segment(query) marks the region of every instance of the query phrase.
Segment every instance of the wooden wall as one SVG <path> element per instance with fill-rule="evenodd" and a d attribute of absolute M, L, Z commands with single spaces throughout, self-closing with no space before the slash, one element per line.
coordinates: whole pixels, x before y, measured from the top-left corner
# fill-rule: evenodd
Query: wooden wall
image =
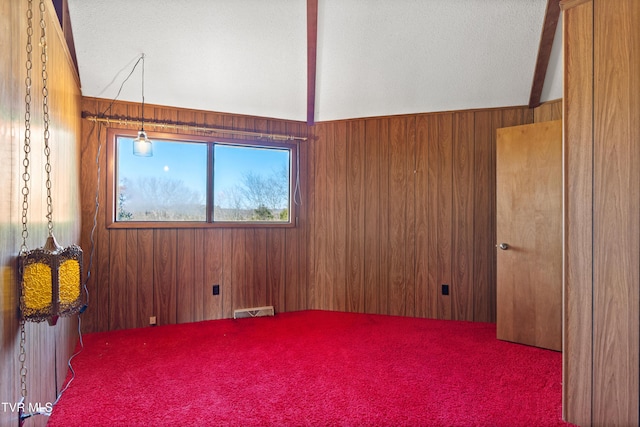
<path fill-rule="evenodd" d="M 150 316 L 156 316 L 158 324 L 178 323 L 232 317 L 234 309 L 270 305 L 278 311 L 306 309 L 307 210 L 304 205 L 298 210 L 299 224 L 298 228 L 156 229 L 106 229 L 106 127 L 83 120 L 81 185 L 83 220 L 82 248 L 90 247 L 90 231 L 94 216 L 97 174 L 96 157 L 100 146 L 100 208 L 95 239 L 95 260 L 89 285 L 92 303 L 86 313 L 84 325 L 88 331 L 96 331 L 148 326 Z M 307 129 L 304 123 L 154 106 L 146 106 L 145 119 L 196 124 L 253 131 L 306 136 Z M 123 117 L 140 118 L 139 104 L 116 102 L 107 114 Z M 82 110 L 95 116 L 106 111 L 110 101 L 84 98 Z M 308 160 L 308 146 L 300 143 L 300 165 L 304 168 Z M 220 284 L 220 295 L 212 295 L 213 284 Z M 303 174 L 301 184 L 304 197 L 308 181 Z M 147 130 L 153 132 L 153 126 L 145 124 Z"/>
<path fill-rule="evenodd" d="M 637 26 L 640 21 L 640 3 L 636 0 L 617 0 L 613 2 L 594 0 L 593 139 L 593 243 L 593 424 L 598 425 L 640 425 L 640 194 L 638 190 L 640 183 L 640 31 Z"/>
<path fill-rule="evenodd" d="M 83 120 L 81 188 L 83 220 L 82 247 L 89 248 L 97 178 L 96 156 L 100 147 L 100 208 L 95 239 L 96 252 L 89 287 L 92 301 L 83 321 L 87 332 L 148 326 L 150 316 L 156 316 L 159 325 L 231 317 L 235 308 L 273 305 L 278 312 L 306 309 L 324 309 L 484 321 L 495 321 L 495 285 L 494 152 L 496 128 L 559 118 L 562 109 L 559 100 L 530 111 L 525 107 L 338 121 L 308 127 L 303 123 L 155 106 L 145 109 L 146 119 L 212 125 L 217 127 L 308 136 L 310 140 L 300 143 L 302 205 L 298 207 L 299 224 L 295 229 L 219 228 L 213 229 L 106 229 L 106 129 L 98 124 Z M 116 101 L 108 115 L 139 119 L 139 104 Z M 108 100 L 84 98 L 83 111 L 91 115 L 103 113 L 109 106 Z M 442 283 L 450 284 L 450 296 L 441 296 L 439 289 Z M 212 296 L 212 284 L 220 284 L 220 296 Z"/>
<path fill-rule="evenodd" d="M 561 101 L 556 101 L 532 110 L 525 108 L 510 108 L 350 120 L 318 124 L 313 128 L 309 148 L 309 275 L 308 306 L 313 308 L 422 317 L 494 322 L 495 318 L 495 132 L 497 128 L 561 118 Z M 449 285 L 449 296 L 441 295 L 442 284 Z"/>
<path fill-rule="evenodd" d="M 640 17 L 640 3 L 636 0 L 566 0 L 561 3 L 564 8 L 565 138 L 565 326 L 563 407 L 566 420 L 582 425 L 636 426 L 640 424 L 640 272 L 640 196 L 637 190 L 640 179 L 640 72 L 640 33 L 637 28 Z"/>
<path fill-rule="evenodd" d="M 21 244 L 21 203 L 23 144 L 24 137 L 26 36 L 26 2 L 1 1 L 0 8 L 0 157 L 2 164 L 0 171 L 0 329 L 2 338 L 0 342 L 0 402 L 17 403 L 21 399 L 18 361 L 19 335 L 16 260 Z M 60 244 L 65 245 L 79 242 L 80 228 L 80 208 L 78 200 L 79 162 L 79 149 L 78 142 L 81 130 L 79 82 L 67 50 L 52 3 L 47 2 L 49 112 L 51 117 L 52 185 L 54 232 Z M 77 341 L 77 319 L 67 318 L 59 320 L 54 328 L 45 323 L 26 325 L 26 343 L 28 378 L 28 394 L 25 403 L 44 404 L 54 401 L 67 373 L 66 363 Z M 44 180 L 42 106 L 42 85 L 40 75 L 39 32 L 35 30 L 33 62 L 31 164 L 30 207 L 28 219 L 28 248 L 33 249 L 43 245 L 47 235 L 45 215 L 46 207 Z M 2 407 L 0 411 L 0 426 L 17 425 L 18 414 Z M 46 425 L 47 418 L 41 416 L 28 419 L 25 425 Z M 34 26 L 39 29 L 38 3 L 34 3 Z"/>

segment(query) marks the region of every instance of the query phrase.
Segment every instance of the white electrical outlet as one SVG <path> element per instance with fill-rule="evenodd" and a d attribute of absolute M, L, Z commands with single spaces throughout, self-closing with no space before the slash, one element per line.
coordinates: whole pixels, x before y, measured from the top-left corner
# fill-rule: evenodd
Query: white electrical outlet
<path fill-rule="evenodd" d="M 149 325 L 154 326 L 157 324 L 157 320 L 156 316 L 151 316 L 149 319 Z"/>

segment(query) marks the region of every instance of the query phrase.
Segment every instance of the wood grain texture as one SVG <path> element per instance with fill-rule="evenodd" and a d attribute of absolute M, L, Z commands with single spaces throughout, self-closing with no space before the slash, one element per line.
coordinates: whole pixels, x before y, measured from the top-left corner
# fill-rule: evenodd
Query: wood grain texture
<path fill-rule="evenodd" d="M 266 293 L 263 305 L 273 305 L 275 312 L 294 311 L 299 305 L 299 290 L 303 287 L 298 285 L 298 267 L 300 263 L 297 254 L 298 242 L 295 238 L 290 239 L 291 244 L 286 246 L 286 234 L 288 230 L 268 230 L 271 232 L 265 234 L 266 239 L 264 249 L 265 247 Z M 292 283 L 290 287 L 285 286 L 288 283 Z M 290 259 L 293 262 L 285 262 Z M 290 289 L 290 293 L 285 292 Z"/>
<path fill-rule="evenodd" d="M 379 179 L 378 161 L 379 157 L 379 127 L 378 120 L 374 119 L 364 121 L 365 143 L 365 173 L 364 198 L 366 211 L 364 217 L 364 252 L 363 259 L 364 279 L 363 287 L 364 311 L 368 313 L 379 313 L 380 301 L 378 294 L 380 279 L 380 271 L 378 267 L 380 263 L 381 244 L 380 229 L 380 215 L 381 205 L 379 199 L 381 189 Z"/>
<path fill-rule="evenodd" d="M 308 245 L 310 232 L 311 216 L 313 206 L 309 196 L 311 192 L 310 179 L 313 169 L 310 159 L 310 150 L 308 144 L 298 143 L 298 163 L 296 167 L 299 180 L 296 215 L 298 226 L 293 230 L 289 229 L 285 230 L 285 244 L 287 252 L 286 260 L 295 260 L 294 264 L 287 262 L 285 268 L 287 275 L 286 281 L 282 284 L 287 303 L 286 309 L 291 311 L 304 309 L 308 307 L 307 303 L 309 280 L 309 249 Z M 287 123 L 287 133 L 306 134 L 306 127 L 299 123 Z"/>
<path fill-rule="evenodd" d="M 204 295 L 203 289 L 205 292 L 210 285 L 205 281 L 204 272 L 204 267 L 207 263 L 205 256 L 204 243 L 205 245 L 205 233 L 199 232 L 194 232 L 194 254 L 193 267 L 194 269 L 192 279 L 191 289 L 193 305 L 189 310 L 193 321 L 200 321 L 204 320 L 202 298 L 209 295 Z M 177 316 L 185 316 L 178 311 Z M 213 292 L 213 288 L 211 288 L 212 294 Z"/>
<path fill-rule="evenodd" d="M 578 425 L 590 425 L 593 387 L 592 370 L 592 344 L 593 282 L 592 278 L 593 254 L 592 232 L 593 222 L 592 208 L 593 204 L 593 93 L 591 89 L 593 84 L 593 2 L 582 2 L 579 6 L 567 9 L 563 12 L 564 68 L 564 149 L 565 187 L 564 288 L 563 381 L 563 417 L 567 420 Z"/>
<path fill-rule="evenodd" d="M 452 293 L 453 318 L 459 320 L 473 320 L 474 316 L 474 199 L 475 148 L 474 143 L 474 112 L 469 112 L 455 114 L 454 121 L 453 168 L 452 241 L 452 281 L 455 285 L 456 292 Z"/>
<path fill-rule="evenodd" d="M 594 45 L 593 96 L 593 186 L 593 326 L 593 424 L 638 425 L 640 404 L 640 360 L 639 356 L 640 338 L 640 294 L 640 194 L 637 190 L 640 179 L 640 127 L 640 32 L 637 27 L 640 20 L 640 3 L 634 0 L 617 0 L 613 2 L 594 1 L 593 22 Z"/>
<path fill-rule="evenodd" d="M 158 324 L 231 317 L 235 308 L 269 304 L 283 308 L 286 294 L 285 283 L 291 282 L 291 294 L 298 307 L 306 308 L 306 276 L 301 276 L 306 270 L 306 250 L 299 250 L 306 242 L 305 231 L 263 230 L 198 230 L 183 228 L 172 230 L 174 238 L 153 229 L 129 229 L 126 240 L 130 243 L 137 239 L 138 249 L 137 253 L 123 246 L 125 241 L 118 239 L 111 245 L 111 236 L 116 234 L 104 226 L 108 211 L 105 207 L 106 189 L 105 185 L 100 187 L 100 208 L 96 238 L 96 261 L 91 275 L 104 286 L 96 286 L 93 296 L 99 303 L 90 305 L 86 315 L 92 320 L 85 326 L 87 331 L 109 329 L 116 309 L 109 306 L 110 296 L 117 298 L 127 294 L 124 283 L 113 279 L 121 276 L 119 267 L 113 267 L 111 263 L 126 260 L 125 276 L 130 275 L 133 263 L 137 264 L 137 287 L 130 288 L 137 296 L 139 303 L 137 309 L 130 313 L 118 312 L 118 316 L 129 316 L 119 320 L 139 326 L 148 326 L 150 316 L 158 316 Z M 154 106 L 144 110 L 147 117 L 158 120 L 183 121 L 244 130 L 294 132 L 307 133 L 306 125 L 285 121 Z M 105 127 L 95 125 L 85 121 L 82 125 L 83 137 L 83 195 L 83 241 L 89 241 L 90 225 L 93 221 L 93 207 L 97 178 L 97 165 L 95 161 L 98 145 L 102 149 L 99 161 L 102 183 L 106 183 L 106 153 L 108 146 Z M 114 115 L 138 119 L 141 111 L 136 103 L 115 102 L 109 111 Z M 95 115 L 104 112 L 111 102 L 107 100 L 84 98 L 83 110 Z M 220 284 L 220 296 L 212 296 L 212 284 Z M 122 258 L 124 253 L 128 253 L 138 259 Z M 292 258 L 284 255 L 287 247 Z M 295 239 L 296 244 L 287 245 Z"/>
<path fill-rule="evenodd" d="M 417 147 L 416 137 L 415 116 L 410 116 L 405 119 L 407 130 L 407 139 L 405 161 L 404 169 L 406 178 L 406 185 L 405 189 L 406 205 L 405 221 L 406 233 L 405 246 L 404 250 L 405 256 L 405 270 L 406 280 L 404 300 L 405 300 L 405 310 L 404 315 L 414 317 L 416 312 L 416 280 L 415 276 L 416 268 L 416 238 L 415 234 L 416 224 L 416 199 L 415 192 L 417 173 L 416 153 Z"/>
<path fill-rule="evenodd" d="M 451 113 L 438 115 L 437 164 L 437 175 L 438 185 L 434 190 L 436 194 L 436 231 L 437 239 L 436 256 L 437 286 L 449 285 L 450 295 L 441 294 L 438 299 L 438 318 L 447 319 L 452 319 L 452 310 L 451 293 L 461 292 L 454 285 L 451 280 L 452 259 L 451 255 L 452 231 L 452 208 L 453 138 L 453 117 Z"/>
<path fill-rule="evenodd" d="M 333 159 L 330 164 L 330 170 L 329 174 L 332 178 L 329 185 L 333 185 L 333 212 L 330 216 L 330 223 L 332 227 L 333 246 L 332 251 L 332 263 L 335 276 L 335 283 L 333 295 L 333 306 L 335 310 L 346 311 L 347 273 L 346 267 L 347 247 L 347 220 L 348 216 L 347 193 L 348 186 L 347 177 L 347 130 L 348 122 L 336 122 L 333 128 L 334 134 L 332 139 L 333 149 Z"/>
<path fill-rule="evenodd" d="M 324 125 L 315 125 L 312 139 L 313 149 L 312 165 L 310 177 L 313 181 L 309 194 L 311 206 L 318 207 L 310 213 L 313 220 L 310 235 L 311 244 L 309 260 L 310 264 L 309 298 L 308 303 L 310 308 L 316 309 L 328 306 L 324 302 L 325 287 L 316 284 L 329 283 L 327 258 L 325 254 L 327 249 L 327 211 L 325 207 L 327 202 L 326 169 L 327 156 L 325 139 L 329 136 L 326 133 L 328 126 Z"/>
<path fill-rule="evenodd" d="M 138 303 L 136 312 L 137 322 L 137 327 L 144 327 L 149 325 L 150 316 L 155 316 L 154 297 L 154 273 L 154 253 L 153 249 L 154 241 L 154 235 L 153 230 L 149 229 L 144 230 L 136 230 L 137 238 L 137 263 L 138 267 L 137 298 Z"/>
<path fill-rule="evenodd" d="M 533 108 L 540 106 L 540 99 L 544 85 L 556 31 L 557 26 L 560 16 L 560 11 L 559 0 L 547 0 L 547 4 L 544 19 L 542 31 L 540 39 L 538 52 L 528 107 Z"/>
<path fill-rule="evenodd" d="M 492 167 L 494 154 L 492 143 L 492 135 L 496 132 L 492 127 L 491 113 L 486 111 L 474 112 L 474 159 L 473 178 L 474 182 L 473 219 L 474 236 L 473 243 L 473 318 L 478 321 L 488 321 L 495 318 L 492 295 L 495 295 L 494 288 L 495 243 L 493 224 L 493 198 L 495 190 L 495 171 Z"/>
<path fill-rule="evenodd" d="M 561 120 L 563 112 L 563 104 L 562 99 L 546 102 L 537 107 L 533 109 L 534 118 L 533 122 L 537 123 L 547 121 Z"/>
<path fill-rule="evenodd" d="M 429 204 L 428 194 L 429 182 L 428 166 L 429 152 L 429 115 L 418 115 L 416 121 L 415 174 L 415 271 L 415 317 L 427 317 L 433 312 L 432 303 L 434 296 L 430 291 L 429 280 L 429 224 L 428 220 Z"/>
<path fill-rule="evenodd" d="M 146 327 L 149 316 L 170 309 L 177 322 L 232 317 L 233 309 L 268 304 L 282 312 L 310 308 L 441 318 L 495 321 L 495 257 L 485 249 L 494 242 L 494 194 L 489 186 L 495 182 L 493 149 L 495 128 L 534 120 L 535 112 L 524 108 L 387 117 L 322 123 L 309 127 L 303 123 L 155 106 L 151 109 L 155 119 L 191 121 L 244 130 L 275 131 L 311 137 L 300 145 L 302 204 L 297 208 L 298 227 L 284 230 L 230 229 L 192 231 L 176 228 L 175 248 L 169 253 L 173 286 L 158 270 L 159 243 L 157 229 L 148 241 L 141 238 L 142 229 L 133 232 L 138 234 L 138 266 L 150 265 L 151 273 L 138 272 L 138 300 L 152 301 L 152 308 L 139 307 L 135 324 Z M 100 280 L 108 290 L 105 300 L 121 286 L 109 277 L 109 257 L 100 260 L 97 269 L 105 274 Z M 115 255 L 118 250 L 110 247 L 111 232 L 101 221 L 98 234 L 101 243 L 97 248 Z M 136 104 L 115 102 L 113 110 L 124 116 L 140 114 Z M 108 104 L 103 100 L 84 98 L 84 109 L 89 112 L 103 111 Z M 89 123 L 83 123 L 87 154 L 97 141 Z M 102 321 L 98 306 L 90 308 L 96 331 L 110 327 Z M 451 296 L 441 296 L 440 284 L 450 284 Z M 216 283 L 221 285 L 221 296 L 212 296 L 211 287 Z M 89 164 L 85 174 L 95 174 L 95 166 Z M 83 206 L 84 217 L 90 212 L 89 206 Z M 102 207 L 100 222 L 107 213 Z M 475 225 L 482 216 L 482 226 Z"/>
<path fill-rule="evenodd" d="M 305 256 L 301 252 L 303 248 L 301 244 L 302 230 L 299 226 L 283 230 L 270 230 L 266 235 L 265 249 L 266 253 L 265 265 L 267 282 L 266 286 L 265 305 L 273 305 L 275 312 L 292 311 L 300 305 L 303 298 L 304 281 L 300 277 L 300 256 Z M 255 125 L 256 129 L 284 134 L 288 132 L 287 123 L 277 122 L 270 123 L 265 120 L 257 120 Z M 296 209 L 294 219 L 299 225 L 302 211 Z M 294 165 L 293 177 L 296 177 L 298 165 Z M 306 194 L 306 189 L 302 188 L 297 189 L 300 191 L 299 195 Z M 297 149 L 300 156 L 300 147 L 298 143 Z M 291 196 L 299 200 L 295 194 Z M 288 282 L 292 285 L 287 287 Z M 299 203 L 294 200 L 294 204 Z M 299 184 L 303 186 L 304 182 Z"/>
<path fill-rule="evenodd" d="M 195 229 L 187 229 L 183 230 L 178 230 L 177 245 L 177 254 L 176 295 L 176 323 L 195 322 L 194 314 L 196 303 L 196 294 L 199 298 L 200 295 L 194 287 L 196 271 L 195 264 L 197 259 L 201 264 L 204 260 L 196 256 L 195 237 Z"/>
<path fill-rule="evenodd" d="M 138 294 L 138 250 L 138 234 L 136 230 L 126 230 L 126 252 L 127 256 L 126 263 L 126 278 L 127 290 L 126 294 L 129 301 L 126 307 L 135 313 L 139 305 L 137 300 Z M 137 327 L 137 317 L 128 315 L 127 318 L 131 328 Z"/>
<path fill-rule="evenodd" d="M 154 289 L 154 314 L 157 318 L 157 325 L 170 324 L 175 324 L 177 319 L 177 312 L 176 308 L 177 296 L 177 230 L 172 230 L 156 229 L 154 232 L 154 243 L 153 247 L 154 265 L 153 273 Z"/>
<path fill-rule="evenodd" d="M 496 181 L 497 214 L 496 243 L 506 242 L 509 246 L 508 251 L 498 250 L 497 289 L 497 338 L 555 350 L 561 350 L 562 338 L 562 133 L 561 121 L 552 121 L 498 129 Z"/>
<path fill-rule="evenodd" d="M 640 148 L 637 143 L 640 133 L 636 125 L 640 119 L 640 76 L 637 71 L 640 64 L 640 35 L 636 25 L 640 17 L 640 3 L 630 0 L 611 1 L 562 1 L 565 17 L 565 135 L 566 205 L 565 300 L 564 413 L 567 420 L 584 425 L 638 425 L 640 404 L 639 389 L 639 303 L 640 223 L 640 197 L 634 189 L 640 180 Z"/>
<path fill-rule="evenodd" d="M 22 174 L 25 100 L 26 22 L 27 2 L 4 1 L 0 5 L 0 122 L 0 157 L 3 163 L 0 169 L 0 305 L 0 394 L 3 402 L 16 403 L 20 401 L 19 324 L 17 316 L 18 296 L 18 275 L 15 267 L 22 240 L 21 232 Z M 45 1 L 48 55 L 47 70 L 48 76 L 52 186 L 54 233 L 61 246 L 80 242 L 80 152 L 81 126 L 80 109 L 81 101 L 79 84 L 52 4 Z M 77 339 L 77 318 L 60 318 L 54 328 L 45 323 L 27 323 L 26 328 L 27 405 L 54 401 L 67 372 L 66 363 L 74 350 Z M 39 71 L 40 63 L 38 40 L 34 36 L 34 46 L 31 97 L 31 179 L 29 203 L 27 247 L 33 249 L 42 246 L 47 236 L 42 209 L 46 205 L 45 200 L 42 125 L 42 84 Z M 2 409 L 0 413 L 0 426 L 17 425 L 17 413 Z M 45 426 L 47 421 L 46 417 L 33 417 L 24 424 L 30 426 Z M 39 22 L 38 3 L 34 7 L 34 26 L 38 29 Z"/>
<path fill-rule="evenodd" d="M 440 318 L 438 311 L 441 292 L 441 286 L 438 269 L 438 243 L 439 239 L 438 228 L 438 189 L 440 177 L 439 170 L 439 160 L 440 156 L 438 140 L 439 136 L 438 123 L 438 115 L 430 115 L 426 118 L 427 134 L 427 162 L 425 166 L 428 183 L 428 187 L 424 189 L 420 197 L 425 197 L 427 201 L 426 219 L 428 239 L 426 243 L 427 253 L 426 252 L 427 275 L 427 292 L 428 296 L 426 317 L 435 318 Z"/>
<path fill-rule="evenodd" d="M 406 195 L 407 183 L 405 168 L 406 168 L 407 126 L 406 121 L 401 118 L 393 118 L 390 120 L 389 139 L 390 159 L 389 190 L 390 198 L 389 203 L 390 207 L 389 226 L 389 300 L 389 314 L 396 315 L 404 315 L 406 310 L 405 297 L 407 282 L 407 277 L 405 269 L 405 244 L 407 237 L 406 220 L 407 210 L 407 199 Z"/>
<path fill-rule="evenodd" d="M 229 284 L 234 283 L 231 278 L 232 269 L 224 267 L 231 264 L 231 260 L 233 255 L 231 251 L 231 230 L 223 230 L 209 229 L 204 232 L 205 237 L 204 244 L 204 282 L 202 290 L 203 320 L 212 319 L 218 319 L 226 317 L 232 317 L 232 310 L 234 299 L 233 288 Z M 220 285 L 220 295 L 216 297 L 212 296 L 212 287 L 217 284 Z"/>
<path fill-rule="evenodd" d="M 232 288 L 233 292 L 232 297 L 235 304 L 243 304 L 236 307 L 241 308 L 246 308 L 254 306 L 251 300 L 251 294 L 252 288 L 247 285 L 247 277 L 245 268 L 246 236 L 246 229 L 235 229 L 223 231 L 230 237 L 230 245 L 224 248 L 229 251 L 232 256 L 227 260 L 231 263 L 223 263 L 223 271 L 230 271 L 230 281 L 239 285 Z"/>
<path fill-rule="evenodd" d="M 347 174 L 347 192 L 346 196 L 347 206 L 347 218 L 346 230 L 347 234 L 346 285 L 346 311 L 353 312 L 364 312 L 365 230 L 365 189 L 364 180 L 366 167 L 365 158 L 365 121 L 354 121 L 348 123 L 346 144 Z"/>
<path fill-rule="evenodd" d="M 380 211 L 379 210 L 380 254 L 378 267 L 379 273 L 379 286 L 377 290 L 379 301 L 378 305 L 380 314 L 390 314 L 390 298 L 391 278 L 389 265 L 391 261 L 390 245 L 389 247 L 391 228 L 391 192 L 390 181 L 391 169 L 390 156 L 391 148 L 389 143 L 390 133 L 390 119 L 381 119 L 379 122 L 379 148 L 380 156 L 378 160 L 379 176 L 378 178 L 380 191 L 379 195 Z"/>
<path fill-rule="evenodd" d="M 108 300 L 109 316 L 109 330 L 124 329 L 132 327 L 130 322 L 131 318 L 130 313 L 135 311 L 136 299 L 131 300 L 132 289 L 135 296 L 135 288 L 132 288 L 127 281 L 126 273 L 127 259 L 127 249 L 126 230 L 118 230 L 110 234 L 112 245 L 110 245 L 109 259 L 114 261 L 109 263 L 109 275 L 110 279 L 118 283 L 124 283 L 121 288 L 110 287 Z M 135 308 L 131 311 L 130 303 Z"/>

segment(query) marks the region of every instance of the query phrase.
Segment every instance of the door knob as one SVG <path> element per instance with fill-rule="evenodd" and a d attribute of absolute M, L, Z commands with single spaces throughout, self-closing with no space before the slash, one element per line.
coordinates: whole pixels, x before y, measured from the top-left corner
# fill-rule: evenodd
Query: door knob
<path fill-rule="evenodd" d="M 506 243 L 502 243 L 497 246 L 502 250 L 507 250 L 509 247 L 510 246 Z"/>

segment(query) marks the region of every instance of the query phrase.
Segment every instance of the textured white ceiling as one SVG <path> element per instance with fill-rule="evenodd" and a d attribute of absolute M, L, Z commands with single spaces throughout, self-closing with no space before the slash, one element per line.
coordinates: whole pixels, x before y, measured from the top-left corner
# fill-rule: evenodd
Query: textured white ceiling
<path fill-rule="evenodd" d="M 317 72 L 315 121 L 362 117 L 528 104 L 546 4 L 545 0 L 319 0 Z M 152 104 L 306 121 L 306 0 L 112 0 L 68 0 L 83 95 L 113 99 L 141 53 L 145 53 L 145 101 Z M 139 66 L 124 87 L 118 99 L 137 102 L 141 100 L 141 71 Z M 552 99 L 561 98 L 561 80 L 548 76 L 543 98 Z M 551 65 L 559 76 L 558 60 Z"/>

